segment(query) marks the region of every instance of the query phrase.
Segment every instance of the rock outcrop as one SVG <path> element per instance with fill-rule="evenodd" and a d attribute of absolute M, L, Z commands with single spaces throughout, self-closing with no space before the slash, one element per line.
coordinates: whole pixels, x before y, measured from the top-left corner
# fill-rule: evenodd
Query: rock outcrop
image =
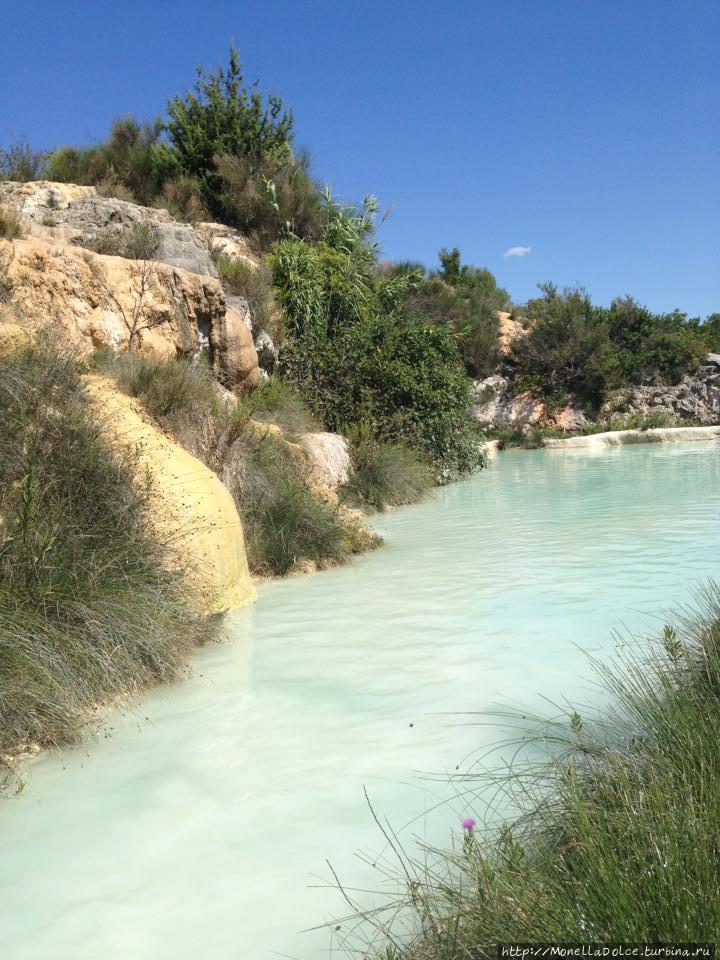
<path fill-rule="evenodd" d="M 720 426 L 701 426 L 694 427 L 656 428 L 644 430 L 635 429 L 611 431 L 583 436 L 544 440 L 544 447 L 551 449 L 582 448 L 589 449 L 634 444 L 669 442 L 720 440 Z"/>
<path fill-rule="evenodd" d="M 720 355 L 709 353 L 698 370 L 685 376 L 678 385 L 670 386 L 641 385 L 630 389 L 618 391 L 611 395 L 600 411 L 600 419 L 608 419 L 619 414 L 648 416 L 652 414 L 664 414 L 674 419 L 695 421 L 701 424 L 714 424 L 720 422 Z"/>
<path fill-rule="evenodd" d="M 5 294 L 0 300 L 0 319 L 35 333 L 49 327 L 87 354 L 95 350 L 127 350 L 132 339 L 134 349 L 159 358 L 194 357 L 207 352 L 220 381 L 238 393 L 261 382 L 251 333 L 234 312 L 227 309 L 220 281 L 160 263 L 100 255 L 71 245 L 56 244 L 35 238 L 0 243 L 0 271 Z"/>
<path fill-rule="evenodd" d="M 676 385 L 638 385 L 613 392 L 597 413 L 596 420 L 601 423 L 624 417 L 648 417 L 663 415 L 673 420 L 696 422 L 701 425 L 718 423 L 720 419 L 720 354 L 707 354 L 699 369 L 687 375 Z M 550 427 L 571 432 L 584 429 L 589 423 L 587 416 L 579 408 L 568 406 L 558 409 L 550 408 L 540 400 L 527 393 L 516 393 L 512 378 L 499 373 L 473 384 L 474 397 L 473 416 L 484 429 L 493 430 L 507 428 L 526 431 L 534 427 Z"/>
<path fill-rule="evenodd" d="M 159 430 L 146 415 L 138 402 L 119 392 L 112 382 L 101 376 L 87 377 L 86 387 L 91 404 L 112 444 L 132 450 L 136 458 L 138 482 L 145 483 L 148 473 L 151 479 L 148 523 L 169 546 L 170 567 L 182 574 L 188 589 L 188 598 L 203 615 L 212 614 L 243 605 L 255 596 L 247 564 L 242 524 L 232 497 L 215 473 Z"/>
<path fill-rule="evenodd" d="M 300 444 L 309 456 L 311 473 L 316 481 L 330 490 L 335 491 L 348 481 L 351 468 L 348 440 L 341 435 L 329 432 L 304 433 L 300 438 Z"/>
<path fill-rule="evenodd" d="M 93 248 L 101 237 L 107 242 L 115 236 L 119 241 L 127 230 L 137 224 L 150 224 L 157 233 L 158 244 L 152 259 L 199 275 L 217 278 L 217 272 L 205 235 L 194 229 L 192 225 L 175 221 L 166 210 L 144 207 L 122 200 L 99 196 L 95 188 L 45 181 L 26 183 L 0 182 L 0 204 L 12 210 L 31 235 L 53 242 L 61 242 Z"/>
<path fill-rule="evenodd" d="M 515 393 L 513 381 L 508 377 L 497 374 L 480 381 L 474 381 L 473 388 L 475 400 L 472 409 L 473 416 L 484 429 L 493 430 L 507 428 L 526 431 L 534 427 L 551 427 L 570 431 L 582 429 L 588 422 L 582 411 L 576 408 L 567 406 L 558 410 L 551 410 L 540 400 L 528 393 Z"/>

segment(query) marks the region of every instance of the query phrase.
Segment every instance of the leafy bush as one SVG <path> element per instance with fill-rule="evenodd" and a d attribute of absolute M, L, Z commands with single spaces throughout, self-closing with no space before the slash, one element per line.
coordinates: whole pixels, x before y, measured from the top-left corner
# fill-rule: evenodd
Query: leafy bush
<path fill-rule="evenodd" d="M 374 249 L 367 240 L 372 228 L 375 207 L 371 197 L 360 211 L 339 207 L 327 200 L 326 223 L 321 242 L 312 245 L 293 239 L 279 243 L 270 258 L 277 296 L 289 322 L 289 336 L 282 360 L 284 371 L 328 429 L 340 431 L 367 421 L 382 439 L 405 443 L 429 456 L 442 476 L 458 475 L 476 467 L 481 461 L 475 426 L 469 414 L 470 390 L 451 335 L 445 327 L 421 323 L 404 310 L 416 279 L 407 275 L 383 276 L 377 269 Z"/>
<path fill-rule="evenodd" d="M 0 358 L 0 558 L 0 753 L 33 741 L 46 745 L 62 743 L 76 734 L 98 702 L 175 675 L 190 647 L 213 636 L 212 626 L 199 620 L 186 606 L 185 589 L 163 566 L 164 547 L 150 538 L 145 527 L 146 491 L 133 484 L 133 459 L 110 448 L 104 440 L 102 425 L 91 420 L 77 363 L 50 344 Z"/>
<path fill-rule="evenodd" d="M 271 95 L 266 100 L 254 85 L 247 87 L 237 51 L 231 47 L 227 70 L 220 67 L 214 72 L 199 70 L 194 89 L 171 99 L 167 108 L 168 118 L 164 126 L 169 142 L 159 145 L 154 154 L 155 169 L 163 181 L 182 175 L 190 177 L 198 184 L 203 201 L 213 216 L 220 216 L 223 212 L 221 203 L 222 183 L 216 171 L 216 160 L 225 157 L 239 158 L 249 164 L 254 172 L 265 161 L 289 158 L 293 129 L 292 113 L 284 111 L 281 99 Z"/>
<path fill-rule="evenodd" d="M 131 116 L 117 121 L 113 124 L 107 141 L 90 147 L 78 148 L 69 146 L 60 148 L 49 156 L 46 164 L 45 175 L 50 180 L 88 185 L 102 185 L 108 190 L 121 184 L 138 204 L 151 205 L 160 192 L 163 179 L 158 169 L 155 158 L 162 129 L 160 121 L 140 124 Z"/>
<path fill-rule="evenodd" d="M 610 342 L 606 318 L 594 308 L 587 293 L 580 288 L 568 289 L 560 292 L 554 284 L 545 284 L 540 287 L 544 296 L 528 303 L 527 311 L 533 322 L 527 336 L 513 340 L 512 353 L 519 375 L 519 389 L 534 389 L 546 399 L 560 403 L 572 397 L 590 410 L 597 408 L 601 403 L 613 372 Z"/>
<path fill-rule="evenodd" d="M 441 269 L 425 278 L 411 297 L 410 305 L 424 321 L 446 325 L 456 337 L 462 357 L 468 371 L 473 377 L 480 378 L 490 375 L 497 367 L 499 359 L 498 332 L 498 311 L 509 310 L 511 305 L 508 292 L 497 286 L 495 278 L 489 270 L 461 264 L 460 251 L 455 247 L 452 251 L 442 249 L 439 254 Z M 414 265 L 401 264 L 395 269 L 406 274 L 418 268 Z"/>
<path fill-rule="evenodd" d="M 401 444 L 378 440 L 371 425 L 361 424 L 352 430 L 349 437 L 352 463 L 352 471 L 343 492 L 345 497 L 352 502 L 382 510 L 389 506 L 401 505 L 414 503 L 423 498 L 434 485 L 434 475 L 427 462 L 414 451 Z"/>
<path fill-rule="evenodd" d="M 629 297 L 615 299 L 608 310 L 598 310 L 606 323 L 618 372 L 624 382 L 635 383 L 650 380 L 677 383 L 685 373 L 697 366 L 707 348 L 700 329 L 696 323 L 688 322 L 686 315 L 676 312 L 669 314 L 654 314 Z"/>

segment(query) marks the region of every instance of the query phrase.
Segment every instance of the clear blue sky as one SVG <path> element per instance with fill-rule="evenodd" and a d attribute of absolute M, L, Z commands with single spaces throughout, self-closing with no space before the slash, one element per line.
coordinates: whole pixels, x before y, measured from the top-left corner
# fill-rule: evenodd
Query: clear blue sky
<path fill-rule="evenodd" d="M 37 148 L 102 138 L 114 116 L 130 112 L 143 119 L 161 113 L 168 97 L 194 80 L 194 67 L 223 61 L 231 38 L 240 49 L 248 76 L 283 96 L 296 115 L 297 142 L 312 150 L 317 175 L 347 200 L 372 192 L 396 210 L 379 235 L 386 257 L 435 263 L 438 247 L 459 245 L 466 261 L 489 267 L 518 303 L 533 294 L 536 282 L 583 283 L 599 303 L 629 291 L 655 310 L 678 308 L 701 315 L 720 310 L 720 2 L 716 0 L 487 0 L 317 2 L 313 0 L 204 0 L 85 1 L 3 0 L 0 28 L 0 143 L 24 133 Z M 531 247 L 525 256 L 503 257 L 512 247 Z"/>

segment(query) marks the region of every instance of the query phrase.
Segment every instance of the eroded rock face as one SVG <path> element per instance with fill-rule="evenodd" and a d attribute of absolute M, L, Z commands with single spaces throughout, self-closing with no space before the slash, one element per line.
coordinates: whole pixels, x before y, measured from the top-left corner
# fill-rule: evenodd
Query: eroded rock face
<path fill-rule="evenodd" d="M 620 413 L 629 415 L 638 414 L 645 416 L 653 414 L 664 414 L 673 418 L 696 421 L 700 424 L 716 424 L 720 422 L 720 355 L 711 353 L 706 356 L 704 364 L 695 372 L 686 376 L 676 386 L 640 386 L 618 391 L 611 395 L 600 411 L 600 419 L 607 419 Z"/>
<path fill-rule="evenodd" d="M 317 482 L 333 491 L 337 489 L 348 481 L 351 465 L 348 440 L 341 435 L 329 432 L 304 433 L 300 438 L 300 444 L 309 456 L 313 475 Z"/>
<path fill-rule="evenodd" d="M 246 238 L 241 235 L 236 229 L 212 222 L 201 222 L 194 225 L 195 232 L 203 239 L 212 252 L 229 260 L 240 260 L 255 268 L 259 266 L 258 259 L 252 251 Z"/>
<path fill-rule="evenodd" d="M 553 427 L 570 431 L 582 429 L 588 422 L 583 412 L 577 408 L 568 406 L 557 410 L 549 410 L 542 401 L 527 393 L 514 394 L 514 386 L 510 378 L 497 374 L 480 381 L 474 381 L 475 402 L 471 413 L 482 427 L 489 430 L 508 428 L 526 431 L 534 427 Z"/>
<path fill-rule="evenodd" d="M 0 266 L 4 293 L 0 307 L 0 320 L 20 327 L 32 335 L 47 327 L 84 353 L 100 350 L 126 351 L 133 339 L 133 348 L 158 358 L 195 357 L 207 350 L 217 375 L 225 385 L 238 392 L 259 382 L 257 357 L 250 332 L 237 315 L 227 309 L 220 281 L 156 262 L 138 262 L 118 257 L 102 256 L 74 246 L 49 243 L 37 238 L 0 243 Z"/>
<path fill-rule="evenodd" d="M 145 484 L 148 471 L 152 481 L 149 494 L 149 524 L 168 546 L 169 567 L 180 572 L 187 587 L 189 601 L 203 614 L 212 614 L 243 605 L 254 598 L 255 594 L 248 569 L 242 524 L 232 497 L 215 473 L 168 437 L 151 422 L 139 403 L 119 392 L 114 384 L 105 378 L 92 375 L 85 382 L 90 402 L 112 444 L 129 448 L 135 453 L 138 482 Z"/>
<path fill-rule="evenodd" d="M 53 242 L 62 242 L 93 247 L 100 236 L 121 238 L 124 232 L 137 223 L 151 224 L 157 232 L 159 244 L 152 259 L 204 276 L 217 277 L 217 271 L 204 235 L 196 231 L 192 225 L 175 221 L 168 212 L 162 209 L 148 208 L 117 199 L 98 196 L 95 188 L 45 181 L 26 183 L 0 183 L 0 204 L 12 209 L 31 235 Z"/>

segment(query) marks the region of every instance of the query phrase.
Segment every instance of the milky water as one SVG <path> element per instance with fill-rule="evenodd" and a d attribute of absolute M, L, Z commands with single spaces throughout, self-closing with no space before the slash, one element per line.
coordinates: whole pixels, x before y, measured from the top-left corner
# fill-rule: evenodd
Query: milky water
<path fill-rule="evenodd" d="M 301 931 L 346 912 L 339 895 L 330 885 L 326 857 L 347 884 L 367 885 L 369 868 L 355 854 L 384 846 L 364 799 L 363 789 L 411 848 L 416 839 L 448 844 L 463 815 L 483 816 L 478 802 L 442 779 L 499 736 L 499 730 L 469 715 L 517 704 L 553 712 L 552 701 L 593 698 L 585 650 L 600 656 L 612 649 L 611 632 L 625 627 L 648 633 L 671 603 L 688 601 L 700 580 L 720 576 L 720 446 L 708 442 L 608 449 L 505 453 L 479 476 L 441 491 L 432 501 L 378 518 L 376 525 L 388 545 L 342 569 L 261 586 L 257 604 L 231 617 L 228 641 L 199 654 L 191 679 L 143 698 L 129 715 L 111 717 L 106 736 L 79 748 L 36 760 L 27 772 L 26 791 L 0 809 L 0 953 L 4 960 L 257 960 L 340 956 L 338 933 Z"/>

